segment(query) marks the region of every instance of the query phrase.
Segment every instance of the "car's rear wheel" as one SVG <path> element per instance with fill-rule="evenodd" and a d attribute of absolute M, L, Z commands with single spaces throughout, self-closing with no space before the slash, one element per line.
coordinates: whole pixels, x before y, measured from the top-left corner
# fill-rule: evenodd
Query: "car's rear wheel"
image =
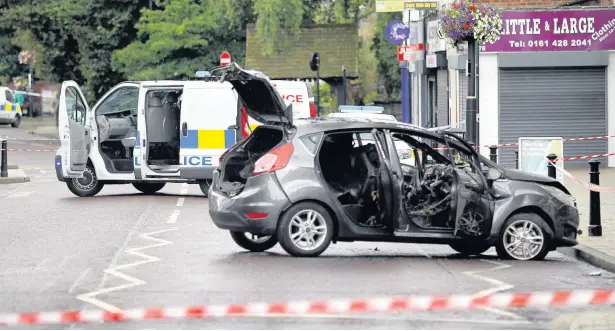
<path fill-rule="evenodd" d="M 257 235 L 245 232 L 239 232 L 231 231 L 230 233 L 233 240 L 241 247 L 249 251 L 254 252 L 263 252 L 274 247 L 278 242 L 277 238 L 274 236 L 265 236 Z"/>
<path fill-rule="evenodd" d="M 328 211 L 320 205 L 312 202 L 304 202 L 293 206 L 286 211 L 282 216 L 277 231 L 277 237 L 283 249 L 292 256 L 301 257 L 314 257 L 323 253 L 328 247 L 333 239 L 334 229 L 332 218 Z"/>
<path fill-rule="evenodd" d="M 459 241 L 449 244 L 450 247 L 459 253 L 466 256 L 479 255 L 483 253 L 488 250 L 492 246 L 488 243 L 483 241 L 479 241 L 463 240 L 464 241 Z"/>
<path fill-rule="evenodd" d="M 72 178 L 66 181 L 67 186 L 72 193 L 80 197 L 91 197 L 95 195 L 101 191 L 104 185 L 104 184 L 99 181 L 96 175 L 95 171 L 93 167 L 89 165 L 87 165 L 83 174 L 83 178 Z"/>
<path fill-rule="evenodd" d="M 161 190 L 166 184 L 167 183 L 153 183 L 140 182 L 136 183 L 133 183 L 133 185 L 136 189 L 145 194 L 153 194 Z"/>
<path fill-rule="evenodd" d="M 549 252 L 551 239 L 549 235 L 549 226 L 539 215 L 531 213 L 523 213 L 511 216 L 502 227 L 500 238 L 496 246 L 496 249 L 499 257 L 504 259 L 527 260 L 543 260 Z"/>

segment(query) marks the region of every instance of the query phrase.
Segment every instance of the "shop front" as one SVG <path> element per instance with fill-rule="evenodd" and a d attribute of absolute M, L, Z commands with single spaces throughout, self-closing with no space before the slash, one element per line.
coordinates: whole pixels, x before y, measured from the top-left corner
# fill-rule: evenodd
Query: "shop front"
<path fill-rule="evenodd" d="M 481 46 L 480 54 L 479 95 L 479 136 L 481 145 L 516 143 L 520 137 L 557 137 L 570 138 L 615 135 L 615 102 L 609 102 L 615 94 L 609 93 L 608 86 L 615 86 L 615 29 L 615 9 L 584 9 L 580 10 L 552 10 L 506 11 L 502 14 L 504 22 L 502 34 L 497 42 Z M 609 139 L 564 142 L 564 157 L 615 152 L 615 144 L 609 144 Z M 515 163 L 514 147 L 503 147 L 499 149 L 500 163 L 508 167 L 513 167 Z M 567 161 L 566 168 L 587 167 L 587 160 Z M 615 158 L 610 156 L 608 166 L 615 166 Z M 488 149 L 481 149 L 482 154 L 488 154 Z M 461 87 L 460 94 L 465 93 Z"/>
<path fill-rule="evenodd" d="M 448 66 L 446 55 L 446 41 L 438 33 L 439 20 L 431 20 L 426 23 L 427 32 L 426 49 L 427 54 L 425 60 L 427 79 L 427 103 L 430 128 L 431 127 L 445 126 L 450 124 L 450 114 L 448 84 L 449 79 Z"/>

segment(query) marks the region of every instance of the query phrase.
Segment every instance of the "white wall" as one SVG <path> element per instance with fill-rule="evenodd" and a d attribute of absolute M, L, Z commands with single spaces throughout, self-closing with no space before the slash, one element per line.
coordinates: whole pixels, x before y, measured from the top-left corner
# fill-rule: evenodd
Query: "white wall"
<path fill-rule="evenodd" d="M 609 54 L 609 64 L 607 70 L 607 134 L 610 136 L 615 136 L 615 52 L 611 51 Z M 615 138 L 608 138 L 608 153 L 612 153 L 615 152 Z M 608 167 L 615 167 L 615 156 L 608 156 Z"/>
<path fill-rule="evenodd" d="M 458 83 L 458 70 L 450 69 L 448 70 L 449 74 L 449 80 L 448 84 L 449 88 L 449 123 L 456 127 L 459 121 L 458 104 L 459 100 L 458 95 L 459 95 L 458 86 L 457 81 Z"/>
<path fill-rule="evenodd" d="M 481 54 L 479 59 L 480 63 L 479 82 L 480 94 L 479 103 L 479 137 L 481 146 L 488 145 L 497 145 L 499 141 L 499 78 L 498 59 L 497 54 Z M 480 148 L 481 154 L 488 157 L 489 153 L 489 148 Z"/>

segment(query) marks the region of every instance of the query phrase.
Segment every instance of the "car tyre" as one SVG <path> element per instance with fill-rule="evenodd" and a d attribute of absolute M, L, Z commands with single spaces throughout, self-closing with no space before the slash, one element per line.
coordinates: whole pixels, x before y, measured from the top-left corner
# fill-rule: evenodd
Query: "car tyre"
<path fill-rule="evenodd" d="M 496 247 L 497 254 L 502 259 L 525 260 L 543 260 L 550 250 L 551 240 L 550 234 L 551 230 L 548 224 L 544 221 L 542 217 L 533 213 L 521 213 L 509 217 L 502 227 Z M 518 250 L 520 245 L 521 251 Z M 518 245 L 516 247 L 510 245 Z"/>
<path fill-rule="evenodd" d="M 17 114 L 14 119 L 12 123 L 11 124 L 12 127 L 14 128 L 18 128 L 20 126 L 21 120 L 21 116 L 18 114 Z"/>
<path fill-rule="evenodd" d="M 67 186 L 70 191 L 77 196 L 82 197 L 91 197 L 96 195 L 103 189 L 104 183 L 100 182 L 97 177 L 95 171 L 93 167 L 88 164 L 85 169 L 83 178 L 71 178 L 66 181 Z"/>
<path fill-rule="evenodd" d="M 256 239 L 251 239 L 247 237 L 248 233 L 242 232 L 230 231 L 231 236 L 235 243 L 242 248 L 247 250 L 251 252 L 263 252 L 272 248 L 279 242 L 276 237 L 272 235 L 270 236 L 261 236 Z"/>
<path fill-rule="evenodd" d="M 136 183 L 133 183 L 133 185 L 136 189 L 145 194 L 153 194 L 161 190 L 166 184 L 167 183 L 153 183 L 140 182 Z"/>
<path fill-rule="evenodd" d="M 323 253 L 331 244 L 334 233 L 334 226 L 332 218 L 328 211 L 319 204 L 311 202 L 303 202 L 290 207 L 281 217 L 277 230 L 277 237 L 283 249 L 289 254 L 296 257 L 316 257 Z"/>
<path fill-rule="evenodd" d="M 199 182 L 199 186 L 202 192 L 205 196 L 206 197 L 208 197 L 208 192 L 211 186 L 212 182 L 212 180 L 207 180 Z"/>
<path fill-rule="evenodd" d="M 475 241 L 467 240 L 461 240 L 448 244 L 452 249 L 465 256 L 479 255 L 483 253 L 488 250 L 492 246 L 488 243 L 483 241 L 473 240 Z"/>

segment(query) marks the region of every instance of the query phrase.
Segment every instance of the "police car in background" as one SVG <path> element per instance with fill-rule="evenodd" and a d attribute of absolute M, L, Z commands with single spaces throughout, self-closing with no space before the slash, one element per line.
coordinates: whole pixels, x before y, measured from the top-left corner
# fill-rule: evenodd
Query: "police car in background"
<path fill-rule="evenodd" d="M 22 114 L 21 108 L 17 101 L 13 92 L 7 87 L 0 87 L 0 124 L 11 124 L 11 126 L 16 128 L 20 126 Z"/>
<path fill-rule="evenodd" d="M 214 169 L 218 166 L 220 156 L 231 146 L 247 137 L 253 128 L 259 124 L 248 116 L 231 84 L 227 82 L 221 82 L 205 74 L 197 80 L 185 81 L 126 81 L 115 86 L 102 97 L 93 107 L 89 107 L 78 85 L 73 81 L 66 81 L 62 85 L 59 101 L 59 135 L 62 145 L 56 154 L 55 163 L 57 178 L 66 184 L 71 192 L 80 197 L 94 196 L 107 184 L 131 184 L 139 191 L 149 194 L 159 191 L 169 182 L 199 184 L 203 193 L 207 194 Z M 288 105 L 293 117 L 315 117 L 310 85 L 303 82 L 274 81 L 277 89 Z"/>

